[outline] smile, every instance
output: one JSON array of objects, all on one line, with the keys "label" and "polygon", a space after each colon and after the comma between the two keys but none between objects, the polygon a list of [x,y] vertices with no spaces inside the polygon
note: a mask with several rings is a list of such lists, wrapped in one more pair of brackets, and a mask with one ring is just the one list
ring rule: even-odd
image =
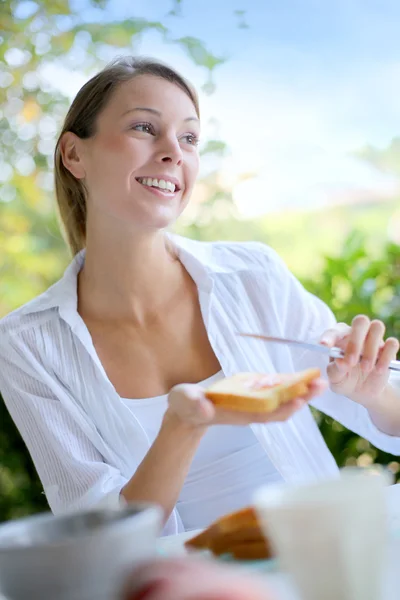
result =
[{"label": "smile", "polygon": [[176,184],[169,180],[152,178],[148,177],[142,178],[137,178],[137,181],[143,185],[150,188],[155,188],[165,193],[173,193],[180,190],[180,187]]}]

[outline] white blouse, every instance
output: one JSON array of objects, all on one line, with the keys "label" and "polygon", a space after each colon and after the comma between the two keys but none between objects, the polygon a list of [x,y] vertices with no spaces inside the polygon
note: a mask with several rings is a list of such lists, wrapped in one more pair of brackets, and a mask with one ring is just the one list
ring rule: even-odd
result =
[{"label": "white blouse", "polygon": [[[0,320],[0,389],[7,407],[31,454],[51,508],[55,514],[86,507],[121,503],[120,491],[134,473],[150,447],[150,441],[140,422],[121,399],[108,378],[96,352],[89,332],[77,310],[77,276],[85,259],[82,251],[68,267],[63,278],[43,294]],[[326,368],[326,357],[249,338],[237,339],[236,331],[250,331],[314,341],[336,321],[326,305],[305,290],[272,249],[260,243],[200,242],[170,235],[181,261],[197,285],[201,310],[211,345],[226,377],[242,371],[291,372],[308,367]],[[337,475],[338,468],[321,435],[309,408],[305,407],[284,423],[252,424],[251,429],[276,469],[286,482],[302,482]],[[378,430],[363,407],[329,390],[312,404],[385,451],[400,455],[400,438],[388,435]],[[185,530],[178,513],[174,509],[163,532],[170,534]],[[392,383],[399,383],[398,374],[392,373]]]},{"label": "white blouse", "polygon": [[[224,514],[234,511],[251,504],[255,489],[263,485],[282,482],[282,477],[268,457],[249,426],[216,425],[208,429],[200,442],[179,496],[176,507],[185,531],[204,528]],[[160,429],[162,420],[168,405],[168,394],[156,397],[140,399],[122,399],[142,425],[151,444],[153,443]],[[198,384],[205,388],[224,377],[223,371],[219,372]]]}]

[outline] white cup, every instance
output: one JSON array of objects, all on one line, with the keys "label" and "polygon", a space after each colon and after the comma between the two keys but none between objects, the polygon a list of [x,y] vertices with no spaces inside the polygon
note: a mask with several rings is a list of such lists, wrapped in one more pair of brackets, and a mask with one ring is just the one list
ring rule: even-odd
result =
[{"label": "white cup", "polygon": [[303,486],[272,486],[259,489],[256,493],[254,504],[265,532],[275,549],[282,568],[291,575],[303,599],[310,600],[380,600],[382,587],[382,573],[387,544],[387,528],[385,502],[385,487],[390,481],[386,472],[377,472],[374,476],[359,469],[343,470],[341,478]]}]

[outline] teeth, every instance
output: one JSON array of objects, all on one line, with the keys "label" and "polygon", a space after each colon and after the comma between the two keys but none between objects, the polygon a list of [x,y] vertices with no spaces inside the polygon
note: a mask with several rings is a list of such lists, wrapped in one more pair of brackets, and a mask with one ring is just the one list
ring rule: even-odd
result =
[{"label": "teeth", "polygon": [[146,185],[152,187],[156,187],[160,189],[169,191],[173,193],[175,190],[176,186],[172,182],[161,179],[160,180],[149,178],[139,178],[138,181],[144,185]]}]

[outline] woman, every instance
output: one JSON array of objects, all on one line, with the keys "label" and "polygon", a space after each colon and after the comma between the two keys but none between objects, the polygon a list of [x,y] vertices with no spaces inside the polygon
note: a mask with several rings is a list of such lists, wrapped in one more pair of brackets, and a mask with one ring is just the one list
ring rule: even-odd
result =
[{"label": "woman", "polygon": [[[160,503],[166,514],[165,534],[203,527],[222,514],[248,504],[257,485],[278,481],[303,481],[337,474],[337,467],[305,402],[311,403],[388,452],[400,453],[400,427],[399,394],[388,380],[388,365],[400,346],[394,338],[383,342],[384,324],[359,315],[350,326],[336,323],[330,311],[321,301],[306,292],[271,249],[259,243],[202,243],[167,234],[165,230],[177,219],[187,205],[198,171],[199,108],[195,92],[175,71],[155,61],[123,57],[85,83],[69,109],[55,152],[55,186],[60,213],[74,258],[62,279],[43,294],[1,321],[0,388],[8,408],[31,453],[52,510],[56,513],[102,504],[115,505],[122,501],[150,501]],[[290,372],[310,366],[328,367],[318,355],[268,345],[252,339],[239,339],[235,332],[250,330],[343,346],[346,358],[332,362],[327,369],[329,391],[324,381],[316,381],[305,398],[300,398],[265,418],[215,409],[205,398],[202,389],[215,379],[242,371],[265,372]]]}]

